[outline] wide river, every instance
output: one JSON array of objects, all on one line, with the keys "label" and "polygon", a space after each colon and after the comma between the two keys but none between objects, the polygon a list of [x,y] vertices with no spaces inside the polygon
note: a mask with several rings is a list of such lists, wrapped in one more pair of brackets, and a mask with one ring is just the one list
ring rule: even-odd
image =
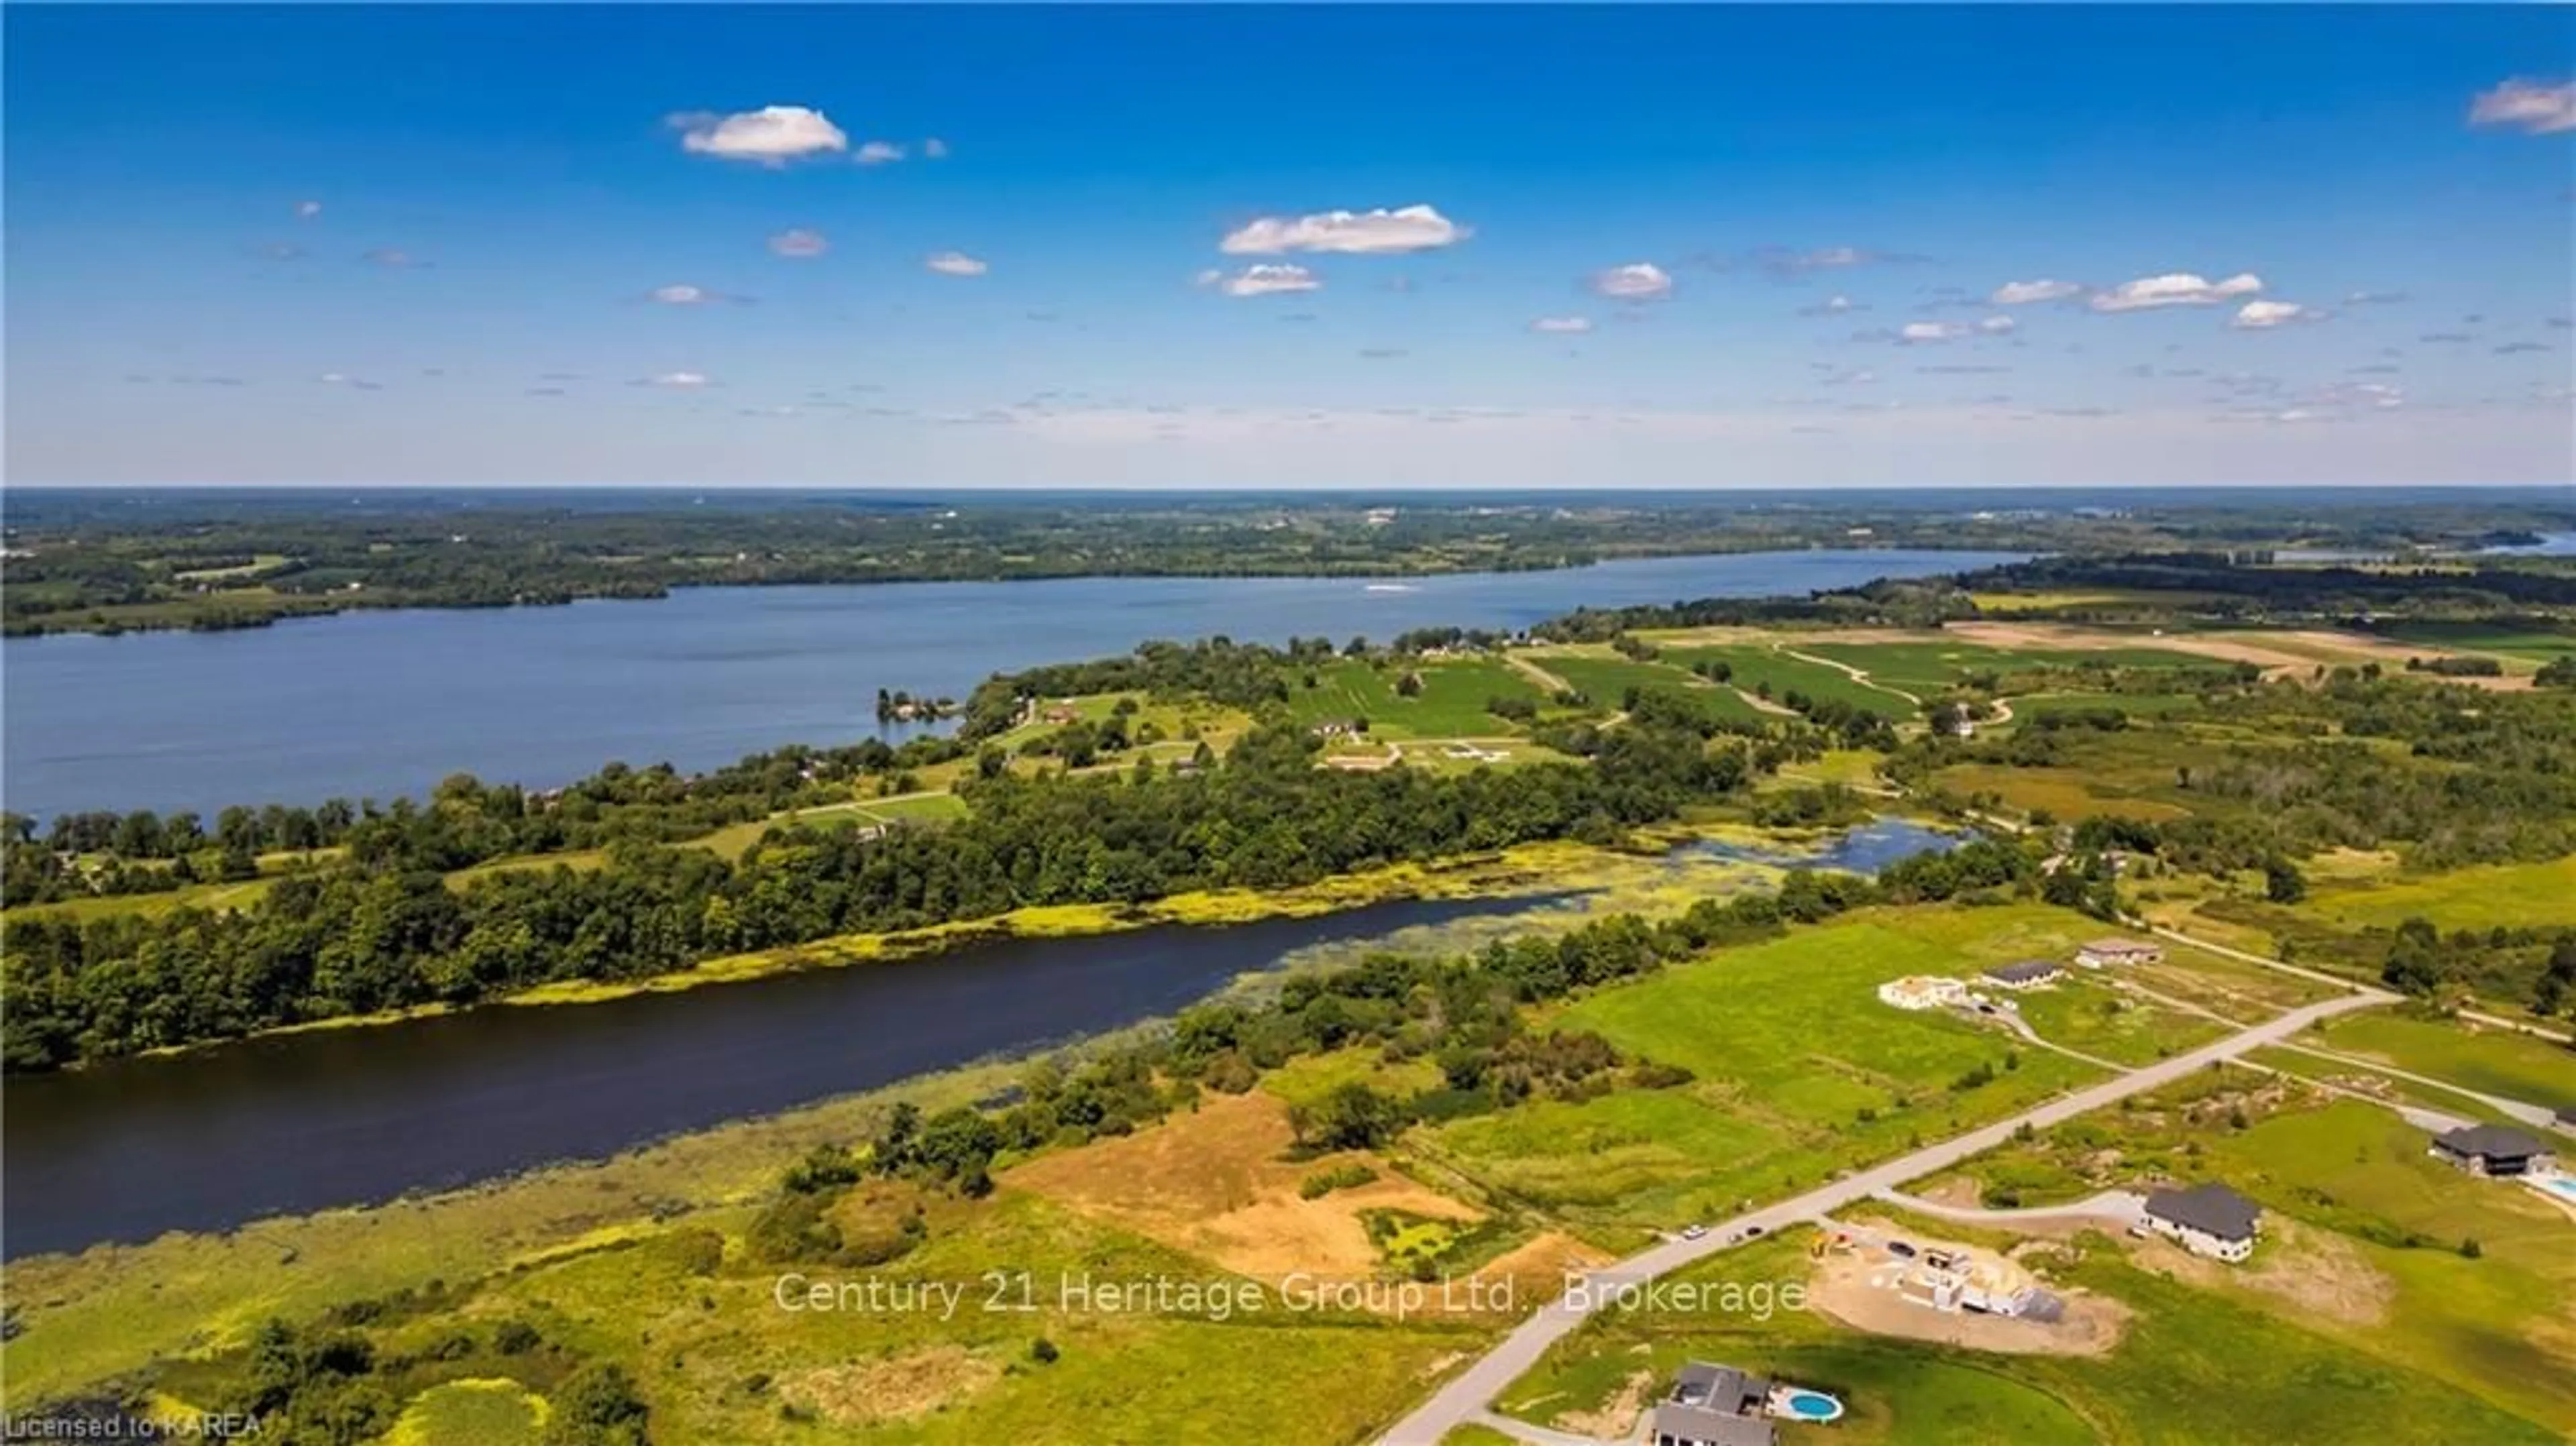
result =
[{"label": "wide river", "polygon": [[383,1025],[278,1034],[180,1055],[117,1061],[56,1075],[12,1077],[0,1095],[0,1172],[8,1184],[0,1246],[10,1258],[185,1230],[223,1230],[265,1216],[384,1201],[408,1191],[453,1186],[559,1160],[603,1157],[648,1141],[1165,1016],[1301,949],[1544,903],[1521,899],[1395,902],[1318,917],[1215,928],[1171,926],[1087,938],[1004,941],[903,962],[833,968],[582,1005],[486,1008]]},{"label": "wide river", "polygon": [[593,601],[552,608],[362,612],[235,632],[48,636],[0,641],[0,805],[41,820],[76,809],[192,809],[208,817],[225,805],[422,794],[450,772],[548,786],[586,775],[611,760],[702,769],[787,743],[837,744],[873,733],[877,688],[961,697],[993,672],[1124,653],[1145,639],[1389,636],[1433,624],[1515,630],[1576,609],[1716,596],[1799,595],[1868,581],[1994,566],[2018,554],[1892,550],[1814,550],[1623,561],[1570,570],[1397,579],[1105,579],[680,590],[663,601]]},{"label": "wide river", "polygon": [[[0,1175],[7,1183],[0,1246],[10,1258],[185,1230],[224,1230],[261,1217],[383,1201],[407,1192],[455,1186],[561,1160],[600,1158],[653,1140],[1166,1016],[1250,973],[1275,969],[1316,948],[1441,947],[1408,929],[1575,906],[1564,895],[1474,900],[1389,902],[1313,918],[1214,928],[1163,926],[1095,937],[991,942],[912,961],[814,970],[591,1004],[485,1008],[382,1025],[282,1033],[189,1053],[109,1062],[57,1075],[12,1077],[0,1094]],[[1796,854],[1701,844],[1675,851],[1670,866],[1687,871],[1699,857],[1875,872],[1895,859],[1960,840],[1903,820],[1878,819]]]}]

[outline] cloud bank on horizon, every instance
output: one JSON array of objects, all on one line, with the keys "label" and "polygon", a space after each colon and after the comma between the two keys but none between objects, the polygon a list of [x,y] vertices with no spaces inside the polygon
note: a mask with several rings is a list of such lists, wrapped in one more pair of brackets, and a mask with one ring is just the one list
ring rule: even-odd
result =
[{"label": "cloud bank on horizon", "polygon": [[1325,8],[1290,28],[1226,6],[1107,16],[1073,7],[1028,12],[1006,32],[938,8],[720,10],[461,7],[254,14],[221,5],[155,10],[36,7],[12,16],[8,476],[54,483],[607,483],[1105,486],[1699,486],[2576,481],[2576,80],[2563,75],[2576,24],[2559,8],[2267,9],[2230,15],[2255,68],[2214,56],[2152,10],[1915,7],[1856,30],[1829,8],[1653,11],[1647,47],[1578,11]]}]

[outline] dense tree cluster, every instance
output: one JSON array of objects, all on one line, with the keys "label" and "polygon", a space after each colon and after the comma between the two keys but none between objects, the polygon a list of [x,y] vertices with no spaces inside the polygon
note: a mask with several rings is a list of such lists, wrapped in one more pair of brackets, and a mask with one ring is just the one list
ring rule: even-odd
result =
[{"label": "dense tree cluster", "polygon": [[1289,886],[1360,868],[1551,838],[1615,839],[1625,827],[1670,817],[1685,802],[1739,786],[1746,774],[1740,751],[1708,751],[1696,736],[1628,727],[1608,733],[1589,762],[1440,776],[1403,767],[1367,775],[1315,768],[1312,740],[1293,730],[1255,730],[1237,742],[1224,767],[1140,783],[1126,777],[995,777],[972,784],[973,816],[943,828],[898,828],[878,838],[849,830],[777,829],[734,862],[705,851],[618,840],[597,869],[509,870],[456,885],[408,847],[374,863],[280,878],[259,901],[229,913],[182,908],[158,917],[6,918],[6,1062],[13,1070],[226,1037],[293,1022],[434,1002],[468,1003],[559,979],[631,979],[683,969],[714,955],[982,917],[1030,904],[1135,903],[1187,888]]},{"label": "dense tree cluster", "polygon": [[622,842],[673,842],[783,811],[843,799],[853,779],[890,774],[958,757],[966,745],[956,740],[923,736],[896,747],[876,738],[834,749],[787,747],[704,773],[683,776],[666,763],[638,769],[618,762],[563,788],[539,791],[455,774],[438,785],[425,802],[332,799],[318,806],[227,807],[209,829],[194,813],[80,813],[60,816],[39,836],[34,820],[12,814],[0,818],[0,903],[12,906],[86,895],[151,892],[202,880],[252,878],[260,855],[344,848],[353,862],[376,869],[451,870],[503,857],[605,847]]},{"label": "dense tree cluster", "polygon": [[1974,521],[1915,507],[1853,511],[1805,500],[1797,515],[1751,513],[1738,504],[1674,498],[1656,507],[1570,510],[1546,503],[1429,502],[1417,497],[1389,509],[1358,499],[1211,497],[1073,503],[840,496],[748,496],[718,505],[676,505],[636,493],[546,499],[479,497],[457,504],[417,496],[321,509],[291,496],[210,501],[174,496],[101,505],[79,493],[12,495],[11,578],[0,615],[9,633],[140,627],[261,626],[281,616],[384,607],[554,605],[580,598],[657,598],[678,587],[1132,576],[1354,576],[1560,569],[1612,558],[1842,544],[1847,526],[1865,514],[1881,542],[1928,547],[2045,548],[2103,531],[2101,522],[2031,516]]},{"label": "dense tree cluster", "polygon": [[1971,592],[2029,591],[2170,593],[2191,595],[2191,608],[2218,616],[2249,619],[2277,616],[2349,618],[2356,626],[2367,626],[2373,614],[2438,612],[2485,617],[2531,607],[2576,607],[2576,575],[2541,567],[2488,565],[2465,568],[2431,561],[2420,567],[2267,567],[2268,554],[2238,551],[2166,551],[2110,555],[2054,555],[1962,575],[1957,584]]},{"label": "dense tree cluster", "polygon": [[385,1300],[358,1301],[336,1307],[308,1327],[272,1317],[254,1331],[248,1345],[215,1361],[225,1393],[216,1402],[222,1410],[257,1419],[257,1439],[293,1446],[369,1446],[384,1439],[401,1415],[402,1402],[431,1386],[504,1369],[550,1383],[544,1446],[649,1446],[650,1411],[630,1373],[613,1363],[584,1359],[514,1317],[492,1325],[463,1324],[412,1338],[417,1342],[396,1350],[362,1327],[396,1325],[428,1316],[447,1302],[434,1285],[428,1293],[407,1290]]}]

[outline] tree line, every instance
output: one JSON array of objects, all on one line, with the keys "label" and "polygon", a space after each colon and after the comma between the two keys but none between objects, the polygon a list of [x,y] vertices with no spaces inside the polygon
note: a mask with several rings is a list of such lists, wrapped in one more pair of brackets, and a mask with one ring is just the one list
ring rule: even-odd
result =
[{"label": "tree line", "polygon": [[1282,888],[1368,867],[1561,837],[1614,841],[1630,826],[1671,818],[1684,804],[1739,787],[1747,776],[1739,751],[1706,749],[1697,735],[1617,729],[1586,762],[1439,776],[1402,767],[1368,775],[1315,767],[1312,740],[1296,730],[1252,729],[1218,767],[1182,774],[984,778],[968,784],[972,815],[942,827],[898,827],[874,838],[853,830],[778,827],[732,862],[700,849],[619,840],[596,869],[512,869],[457,885],[406,852],[357,866],[281,877],[259,899],[232,911],[128,912],[94,919],[0,916],[10,1006],[0,1038],[7,1068],[22,1070],[246,1034],[284,1024],[436,1002],[461,1005],[554,981],[631,979],[680,970],[712,956],[989,916],[1033,904],[1136,903],[1190,888]]}]

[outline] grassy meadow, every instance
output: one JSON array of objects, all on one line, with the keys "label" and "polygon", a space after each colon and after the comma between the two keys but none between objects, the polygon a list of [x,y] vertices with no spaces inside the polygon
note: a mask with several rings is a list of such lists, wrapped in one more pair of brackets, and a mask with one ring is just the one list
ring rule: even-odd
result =
[{"label": "grassy meadow", "polygon": [[1877,984],[1908,973],[1963,974],[2036,952],[2071,949],[2084,921],[2044,908],[1881,911],[1675,966],[1643,981],[1603,989],[1542,1020],[1545,1026],[1596,1031],[1624,1051],[1693,1071],[1694,1081],[1677,1089],[1624,1092],[1582,1102],[1551,1101],[1430,1130],[1418,1149],[1500,1194],[1564,1216],[1605,1241],[1721,1214],[1746,1198],[1775,1198],[1818,1183],[1831,1173],[2006,1114],[2096,1076],[2089,1066],[1945,1016],[1892,1010],[1874,996]]},{"label": "grassy meadow", "polygon": [[2546,1039],[2463,1022],[2418,1018],[2382,1010],[2330,1022],[2301,1036],[2301,1041],[2487,1094],[2526,1101],[2554,1109],[2576,1109],[2576,1051]]},{"label": "grassy meadow", "polygon": [[[1488,700],[1506,697],[1544,704],[1546,695],[1530,677],[1497,658],[1475,658],[1458,660],[1424,660],[1408,666],[1374,667],[1360,659],[1337,659],[1304,669],[1288,668],[1289,712],[1294,722],[1308,727],[1366,717],[1371,735],[1397,739],[1494,737],[1515,732],[1514,725],[1486,711]],[[1407,672],[1420,679],[1420,694],[1408,698],[1397,691]],[[1308,673],[1316,679],[1314,688],[1303,686]]]}]

